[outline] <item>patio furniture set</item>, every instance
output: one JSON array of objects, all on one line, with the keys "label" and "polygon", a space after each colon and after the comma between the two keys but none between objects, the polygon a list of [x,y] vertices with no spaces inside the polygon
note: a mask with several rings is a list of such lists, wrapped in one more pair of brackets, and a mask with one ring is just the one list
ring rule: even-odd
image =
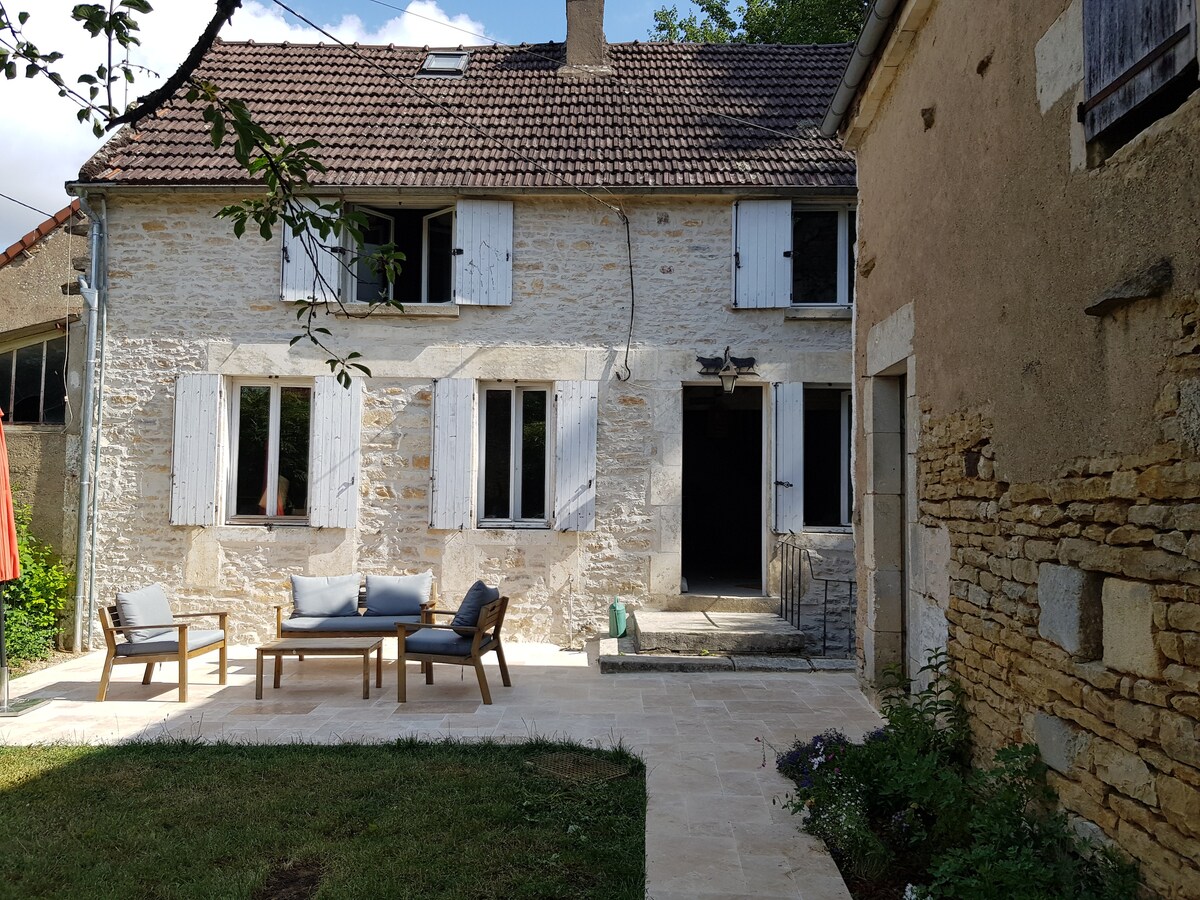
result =
[{"label": "patio furniture set", "polygon": [[[474,667],[484,704],[493,703],[482,663],[483,655],[495,651],[504,686],[512,686],[500,637],[509,599],[479,580],[470,587],[457,610],[436,610],[432,571],[415,575],[389,576],[368,575],[362,585],[358,574],[327,577],[292,576],[292,611],[285,617],[283,605],[276,605],[276,638],[256,648],[256,699],[262,699],[265,658],[273,659],[273,688],[280,688],[284,656],[361,656],[363,663],[363,698],[370,699],[370,654],[375,653],[375,687],[382,688],[382,646],[385,638],[396,636],[398,653],[397,702],[406,702],[406,662],[419,661],[427,684],[434,684],[433,663]],[[142,684],[150,683],[158,662],[177,662],[179,673],[179,702],[187,701],[188,665],[191,658],[218,651],[219,684],[226,685],[228,612],[173,614],[164,589],[157,583],[139,590],[117,593],[115,605],[101,609],[101,623],[107,650],[97,700],[105,701],[113,666],[123,664],[145,665]],[[194,627],[188,620],[216,618],[217,628]],[[452,616],[447,624],[436,623],[434,616]]]}]

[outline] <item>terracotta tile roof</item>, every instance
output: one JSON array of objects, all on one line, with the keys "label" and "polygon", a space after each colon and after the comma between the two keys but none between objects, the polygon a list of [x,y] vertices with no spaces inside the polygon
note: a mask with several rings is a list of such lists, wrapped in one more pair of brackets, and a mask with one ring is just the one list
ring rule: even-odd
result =
[{"label": "terracotta tile roof", "polygon": [[0,255],[0,269],[7,265],[78,214],[80,210],[79,200],[74,200],[71,204],[50,217],[5,250]]},{"label": "terracotta tile roof", "polygon": [[[293,140],[316,138],[322,145],[317,153],[330,169],[320,182],[336,186],[481,187],[553,187],[562,183],[530,160],[579,185],[663,187],[792,186],[854,186],[854,158],[817,129],[849,55],[850,45],[811,46],[632,43],[609,45],[614,75],[592,79],[559,75],[563,44],[472,48],[469,66],[462,77],[417,77],[428,48],[217,43],[203,63],[199,75],[220,85],[227,96],[243,99],[265,127]],[[178,100],[138,131],[120,134],[85,165],[80,180],[141,184],[219,184],[248,181],[227,150],[213,151],[197,108]]]}]

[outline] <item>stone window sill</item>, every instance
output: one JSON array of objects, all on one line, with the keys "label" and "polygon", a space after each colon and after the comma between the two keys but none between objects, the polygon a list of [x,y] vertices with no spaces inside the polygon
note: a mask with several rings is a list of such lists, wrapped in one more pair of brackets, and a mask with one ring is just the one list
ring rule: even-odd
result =
[{"label": "stone window sill", "polygon": [[334,315],[340,318],[352,319],[359,318],[460,318],[460,308],[456,303],[416,304],[405,304],[402,310],[391,307],[381,307],[367,314],[346,313],[339,309]]},{"label": "stone window sill", "polygon": [[830,305],[828,306],[800,306],[787,308],[784,315],[785,321],[800,320],[848,321],[852,319],[853,311],[851,306],[844,306]]}]

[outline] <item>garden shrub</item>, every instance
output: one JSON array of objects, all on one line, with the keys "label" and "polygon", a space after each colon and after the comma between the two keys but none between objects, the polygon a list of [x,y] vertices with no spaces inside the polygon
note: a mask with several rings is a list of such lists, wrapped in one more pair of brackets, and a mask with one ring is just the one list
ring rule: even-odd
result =
[{"label": "garden shrub", "polygon": [[778,754],[778,769],[797,784],[791,809],[804,815],[804,829],[825,841],[848,880],[892,886],[908,900],[1038,900],[1069,897],[1084,900],[1133,900],[1137,895],[1136,870],[1110,853],[1084,845],[1069,830],[1065,816],[1056,810],[1035,745],[998,750],[992,767],[974,771],[970,765],[970,734],[960,686],[947,674],[947,654],[937,651],[918,675],[927,686],[910,695],[907,682],[892,673],[884,686],[881,706],[887,724],[856,744],[838,731],[829,731]]},{"label": "garden shrub", "polygon": [[5,583],[1,589],[5,608],[5,635],[7,652],[11,662],[46,658],[53,648],[61,614],[66,605],[71,581],[68,572],[49,546],[30,533],[31,511],[27,505],[17,505],[15,513],[21,571],[20,579]]}]

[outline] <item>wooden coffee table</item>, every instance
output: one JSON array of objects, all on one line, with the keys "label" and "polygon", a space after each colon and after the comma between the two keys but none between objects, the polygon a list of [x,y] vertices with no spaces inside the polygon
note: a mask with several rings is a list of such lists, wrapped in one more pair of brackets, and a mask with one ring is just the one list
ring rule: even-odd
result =
[{"label": "wooden coffee table", "polygon": [[361,656],[363,661],[363,699],[369,699],[370,679],[370,656],[373,650],[376,654],[376,687],[382,687],[382,650],[383,638],[373,637],[357,638],[288,638],[271,641],[257,648],[256,659],[256,699],[263,699],[263,680],[264,656],[274,656],[273,688],[279,689],[281,681],[283,656]]}]

